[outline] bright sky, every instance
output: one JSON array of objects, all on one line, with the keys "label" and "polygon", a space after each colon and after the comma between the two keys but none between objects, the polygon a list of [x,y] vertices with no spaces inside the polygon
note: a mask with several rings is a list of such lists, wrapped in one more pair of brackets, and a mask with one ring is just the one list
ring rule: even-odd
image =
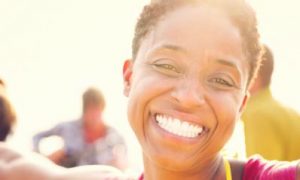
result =
[{"label": "bright sky", "polygon": [[[119,129],[122,134],[126,136],[129,146],[130,157],[133,161],[133,165],[137,167],[141,160],[135,158],[139,150],[132,133],[127,123],[126,108],[126,99],[122,94],[122,62],[131,55],[131,42],[135,21],[142,7],[146,0],[133,0],[129,1],[119,0],[100,1],[96,0],[83,1],[79,0],[25,0],[12,0],[8,1],[0,1],[0,76],[6,80],[9,94],[16,108],[19,120],[15,135],[11,138],[10,143],[18,147],[30,149],[31,136],[40,130],[47,129],[59,122],[73,119],[79,116],[81,112],[81,94],[88,86],[93,85],[103,90],[107,100],[106,120],[110,124]],[[271,0],[252,0],[251,3],[257,11],[259,20],[259,27],[263,40],[273,49],[276,62],[275,73],[272,87],[276,98],[300,112],[300,87],[299,80],[300,54],[298,49],[300,40],[300,3],[296,0],[275,1]]]}]

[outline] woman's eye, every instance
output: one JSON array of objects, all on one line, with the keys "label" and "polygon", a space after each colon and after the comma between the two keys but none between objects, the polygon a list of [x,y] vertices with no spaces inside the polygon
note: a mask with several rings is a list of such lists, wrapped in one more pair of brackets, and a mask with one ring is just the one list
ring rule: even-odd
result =
[{"label": "woman's eye", "polygon": [[159,69],[160,70],[172,71],[173,72],[180,73],[180,72],[175,66],[168,64],[153,64],[154,67]]},{"label": "woman's eye", "polygon": [[235,87],[234,83],[228,81],[222,78],[213,78],[209,80],[209,82],[214,83],[215,83],[219,86],[234,87]]}]

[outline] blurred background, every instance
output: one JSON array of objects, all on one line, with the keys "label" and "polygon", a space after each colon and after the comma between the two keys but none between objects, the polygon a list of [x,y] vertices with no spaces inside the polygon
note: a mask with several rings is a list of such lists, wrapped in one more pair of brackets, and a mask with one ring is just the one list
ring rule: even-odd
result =
[{"label": "blurred background", "polygon": [[[126,99],[123,95],[122,70],[123,61],[131,56],[131,41],[136,20],[146,0],[114,0],[104,1],[92,0],[86,1],[75,0],[0,0],[0,76],[6,81],[8,94],[16,108],[18,118],[18,122],[14,135],[7,141],[14,146],[21,149],[31,149],[31,137],[39,131],[47,129],[60,122],[77,118],[81,113],[81,95],[88,86],[95,86],[102,90],[106,98],[107,106],[105,113],[106,122],[119,130],[126,140],[128,145],[129,159],[132,167],[138,170],[141,166],[140,149],[127,122],[126,107]],[[300,99],[299,95],[300,89],[299,77],[300,57],[299,49],[300,37],[300,2],[296,0],[275,1],[269,0],[248,0],[258,14],[259,28],[263,41],[273,50],[275,61],[275,70],[273,79],[272,88],[275,98],[300,112]]]}]

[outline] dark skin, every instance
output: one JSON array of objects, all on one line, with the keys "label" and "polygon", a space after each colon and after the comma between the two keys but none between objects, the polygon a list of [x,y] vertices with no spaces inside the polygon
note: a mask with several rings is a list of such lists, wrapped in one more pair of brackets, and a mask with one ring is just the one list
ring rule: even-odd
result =
[{"label": "dark skin", "polygon": [[244,165],[245,163],[241,161],[231,160],[230,163],[233,179],[234,180],[238,180],[242,179]]}]

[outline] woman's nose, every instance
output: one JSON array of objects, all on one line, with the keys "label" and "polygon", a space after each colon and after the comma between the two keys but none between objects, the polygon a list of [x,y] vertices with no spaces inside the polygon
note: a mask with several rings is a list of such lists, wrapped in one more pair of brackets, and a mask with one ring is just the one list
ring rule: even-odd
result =
[{"label": "woman's nose", "polygon": [[204,104],[205,102],[204,89],[202,85],[201,84],[200,80],[186,80],[182,79],[184,80],[180,80],[171,94],[173,98],[175,98],[176,101],[180,103],[180,105],[184,107],[185,108],[190,108],[200,106]]}]

